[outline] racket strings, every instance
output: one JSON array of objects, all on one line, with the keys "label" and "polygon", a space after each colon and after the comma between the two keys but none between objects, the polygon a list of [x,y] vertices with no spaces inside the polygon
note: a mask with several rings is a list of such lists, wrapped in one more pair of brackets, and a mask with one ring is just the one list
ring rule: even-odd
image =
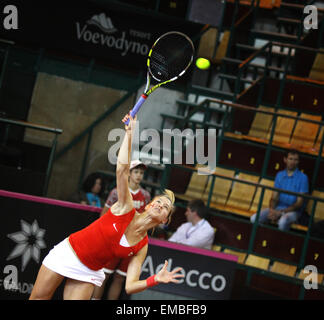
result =
[{"label": "racket strings", "polygon": [[166,80],[171,78],[170,75],[168,65],[166,62],[164,57],[158,53],[156,52],[152,52],[151,61],[151,70],[153,70],[155,78],[160,79],[166,79]]},{"label": "racket strings", "polygon": [[194,51],[192,43],[186,36],[180,33],[175,32],[171,32],[162,37],[157,41],[152,49],[150,60],[150,71],[153,77],[154,78],[159,81],[165,81],[177,77],[184,71],[188,68],[192,61],[193,57],[193,51]]}]

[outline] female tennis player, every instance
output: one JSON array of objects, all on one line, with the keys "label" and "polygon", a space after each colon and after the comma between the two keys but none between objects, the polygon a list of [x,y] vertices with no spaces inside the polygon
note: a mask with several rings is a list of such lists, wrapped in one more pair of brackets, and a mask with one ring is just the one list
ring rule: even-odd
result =
[{"label": "female tennis player", "polygon": [[170,272],[167,269],[168,262],[166,260],[162,269],[155,275],[151,276],[145,280],[139,280],[142,265],[146,256],[148,248],[148,242],[147,231],[161,223],[166,223],[171,216],[174,200],[174,194],[168,190],[163,194],[154,198],[147,206],[146,210],[141,214],[136,213],[128,186],[129,168],[132,138],[136,120],[127,114],[123,119],[124,123],[129,120],[129,124],[125,126],[126,132],[117,159],[116,176],[118,200],[107,213],[85,228],[71,235],[54,247],[44,259],[30,296],[30,300],[39,299],[51,299],[55,291],[65,277],[67,278],[63,294],[63,300],[85,300],[90,299],[95,285],[100,287],[105,277],[102,267],[112,258],[132,256],[127,273],[125,290],[129,294],[137,293],[159,283],[179,282],[178,278],[184,276],[178,273],[182,268],[177,268]]}]

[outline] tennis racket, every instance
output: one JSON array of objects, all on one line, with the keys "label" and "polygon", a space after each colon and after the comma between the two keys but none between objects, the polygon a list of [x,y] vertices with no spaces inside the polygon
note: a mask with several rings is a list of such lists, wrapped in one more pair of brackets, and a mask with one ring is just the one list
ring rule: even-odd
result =
[{"label": "tennis racket", "polygon": [[[149,95],[159,87],[165,84],[176,80],[185,73],[192,63],[194,54],[194,47],[190,38],[181,32],[172,31],[164,34],[155,41],[148,55],[147,62],[147,80],[144,92],[130,112],[130,116],[134,117],[137,113],[142,105],[146,100]],[[150,88],[151,78],[158,83]],[[129,118],[125,123],[125,124],[129,124]]]}]

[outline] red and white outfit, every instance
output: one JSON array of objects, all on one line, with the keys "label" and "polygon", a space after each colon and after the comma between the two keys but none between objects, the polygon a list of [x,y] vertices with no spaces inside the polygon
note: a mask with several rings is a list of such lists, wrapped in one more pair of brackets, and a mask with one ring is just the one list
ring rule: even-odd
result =
[{"label": "red and white outfit", "polygon": [[[123,258],[117,257],[109,260],[109,261],[104,267],[104,272],[109,273],[113,273],[116,269],[116,272],[123,276],[126,276],[128,265],[130,261],[131,257]],[[140,188],[135,191],[129,188],[129,190],[132,196],[134,206],[137,212],[141,213],[145,210],[145,206],[150,202],[151,198],[150,193],[144,189]],[[106,201],[105,206],[109,208],[118,200],[117,190],[115,187],[110,193]]]},{"label": "red and white outfit", "polygon": [[[150,202],[151,198],[150,193],[146,190],[140,187],[140,188],[135,191],[129,188],[129,190],[132,196],[134,206],[137,212],[141,213],[145,211],[145,206]],[[117,190],[115,187],[110,193],[106,201],[105,206],[105,207],[110,208],[114,203],[118,201],[118,197]]]},{"label": "red and white outfit", "polygon": [[122,215],[116,215],[112,214],[110,208],[108,212],[85,228],[72,234],[66,239],[53,248],[45,258],[43,264],[48,268],[62,275],[70,278],[93,283],[100,287],[105,277],[102,269],[107,263],[107,262],[116,258],[128,258],[134,255],[149,242],[147,235],[138,243],[134,246],[129,246],[124,233],[128,225],[134,217],[136,210],[134,209],[127,213]]}]

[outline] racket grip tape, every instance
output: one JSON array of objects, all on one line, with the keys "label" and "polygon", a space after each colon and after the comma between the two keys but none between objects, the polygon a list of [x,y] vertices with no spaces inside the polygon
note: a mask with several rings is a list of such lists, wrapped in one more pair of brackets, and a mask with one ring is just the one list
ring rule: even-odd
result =
[{"label": "racket grip tape", "polygon": [[[134,118],[137,113],[142,105],[145,101],[147,97],[145,94],[142,94],[133,108],[130,112],[130,115]],[[126,126],[129,122],[129,119],[125,122]]]}]

